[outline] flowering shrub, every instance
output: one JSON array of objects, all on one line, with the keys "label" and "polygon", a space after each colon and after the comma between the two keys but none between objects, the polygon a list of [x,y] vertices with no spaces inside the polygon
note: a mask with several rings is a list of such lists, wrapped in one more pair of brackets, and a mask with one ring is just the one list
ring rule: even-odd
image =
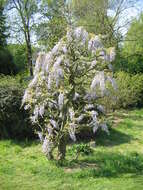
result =
[{"label": "flowering shrub", "polygon": [[66,36],[59,41],[50,52],[40,54],[36,62],[33,79],[30,83],[24,94],[22,104],[25,104],[25,109],[31,109],[32,111],[31,119],[33,123],[38,123],[41,128],[41,132],[38,132],[40,138],[43,145],[43,151],[49,159],[53,159],[52,153],[55,147],[58,147],[59,154],[57,158],[62,159],[65,157],[66,147],[66,138],[68,133],[72,141],[76,141],[76,132],[79,127],[83,127],[86,125],[93,128],[94,133],[100,128],[108,133],[108,129],[104,117],[104,109],[102,105],[98,105],[98,100],[109,94],[108,88],[109,82],[115,89],[115,82],[112,76],[112,68],[111,63],[115,57],[115,53],[114,48],[105,49],[99,36],[88,33],[83,27],[74,28],[68,29]]}]

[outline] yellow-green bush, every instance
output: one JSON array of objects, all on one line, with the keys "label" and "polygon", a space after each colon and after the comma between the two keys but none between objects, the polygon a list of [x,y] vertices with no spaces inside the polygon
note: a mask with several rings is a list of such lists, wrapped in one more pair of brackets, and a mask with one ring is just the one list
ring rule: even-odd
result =
[{"label": "yellow-green bush", "polygon": [[119,72],[115,73],[115,78],[117,85],[117,90],[115,91],[112,90],[112,88],[110,89],[111,93],[109,96],[109,97],[104,98],[103,103],[108,111],[116,109],[125,108],[142,107],[143,105],[143,74],[138,74],[134,75],[121,71],[123,72]]},{"label": "yellow-green bush", "polygon": [[129,73],[121,72],[120,72],[116,74],[116,79],[118,88],[117,91],[116,95],[117,97],[117,101],[118,107],[124,107],[122,108],[130,107],[134,107],[143,105],[143,74],[130,75]]}]

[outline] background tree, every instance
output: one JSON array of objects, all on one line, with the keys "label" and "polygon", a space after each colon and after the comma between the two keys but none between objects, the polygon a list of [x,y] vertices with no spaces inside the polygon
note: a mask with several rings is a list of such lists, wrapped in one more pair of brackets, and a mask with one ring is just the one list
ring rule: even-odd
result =
[{"label": "background tree", "polygon": [[[52,48],[59,39],[64,35],[66,31],[67,23],[76,26],[84,26],[88,32],[105,35],[105,37],[103,40],[106,47],[114,46],[119,49],[120,43],[123,39],[122,30],[129,25],[131,19],[129,19],[126,13],[130,8],[135,6],[136,1],[128,0],[127,1],[123,0],[115,1],[117,0],[78,0],[66,1],[62,0],[58,1],[52,0],[43,0],[41,6],[41,12],[43,16],[42,22],[38,25],[37,32],[38,40],[40,45],[44,47],[44,49],[48,49]],[[122,24],[120,21],[120,17],[124,17]]]},{"label": "background tree", "polygon": [[114,46],[117,48],[119,47],[119,43],[124,39],[122,30],[126,28],[131,23],[132,19],[128,17],[127,13],[130,8],[135,7],[135,2],[136,4],[137,0],[134,1],[130,0],[72,0],[73,8],[73,10],[77,24],[80,25],[84,26],[89,32],[92,32],[96,34],[101,34],[107,36],[104,40],[107,47]]},{"label": "background tree", "polygon": [[8,27],[6,25],[6,17],[4,13],[5,2],[4,1],[0,1],[0,73],[5,74],[15,74],[16,72],[16,68],[13,62],[13,58],[9,51],[8,52],[7,45],[7,39],[9,35],[8,32]]},{"label": "background tree", "polygon": [[79,26],[84,26],[87,30],[89,32],[96,34],[100,34],[105,36],[105,38],[103,40],[106,47],[114,46],[118,46],[117,40],[117,36],[118,38],[119,34],[115,33],[113,23],[113,17],[109,16],[108,13],[109,5],[109,1],[107,0],[74,0],[72,1],[73,7],[72,5],[75,18],[75,20]]},{"label": "background tree", "polygon": [[[35,0],[20,0],[22,1],[16,0],[11,0],[9,1],[8,2],[8,6],[10,17],[12,17],[11,20],[11,28],[15,34],[19,33],[18,34],[19,40],[17,37],[17,40],[21,41],[21,36],[23,37],[24,34],[24,40],[26,45],[27,55],[27,60],[31,76],[33,75],[32,60],[32,47],[31,36],[35,22],[34,24],[34,17],[37,11],[37,1]],[[22,39],[23,41],[23,38]]]},{"label": "background tree", "polygon": [[103,23],[105,22],[105,18],[107,15],[108,1],[102,0],[101,1],[97,0],[78,0],[73,0],[72,2],[72,6],[74,13],[75,17],[75,21],[76,19],[78,25],[83,26],[88,30],[88,32],[94,33],[97,34],[101,34],[105,33],[105,28],[107,27],[107,23]]},{"label": "background tree", "polygon": [[143,14],[141,14],[139,18],[134,20],[131,25],[128,31],[126,36],[125,41],[122,52],[122,56],[124,60],[124,65],[123,69],[127,71],[127,72],[134,73],[142,73],[143,71],[143,54],[142,56],[143,48],[143,35],[142,37],[143,29]]},{"label": "background tree", "polygon": [[37,33],[38,43],[42,46],[47,50],[51,49],[59,40],[59,39],[65,35],[66,31],[67,23],[64,13],[64,11],[66,4],[64,0],[57,1],[55,0],[43,0],[41,5],[40,7],[40,11],[42,15],[42,18],[44,18],[38,25],[37,29]]},{"label": "background tree", "polygon": [[17,73],[26,71],[27,67],[27,61],[26,54],[27,56],[26,52],[27,48],[26,50],[26,44],[8,44],[8,49],[13,57],[13,61],[16,66],[16,69]]}]

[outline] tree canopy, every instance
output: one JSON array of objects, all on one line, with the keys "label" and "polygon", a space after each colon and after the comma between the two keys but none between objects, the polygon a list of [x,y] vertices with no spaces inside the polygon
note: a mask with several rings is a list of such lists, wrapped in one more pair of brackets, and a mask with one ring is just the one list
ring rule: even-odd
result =
[{"label": "tree canopy", "polygon": [[127,35],[125,39],[125,42],[123,48],[122,55],[124,59],[125,65],[124,69],[131,73],[139,73],[143,72],[143,54],[142,56],[143,48],[143,35],[142,37],[143,29],[143,14],[141,14],[139,18],[140,19],[135,19],[132,23],[127,33]]}]

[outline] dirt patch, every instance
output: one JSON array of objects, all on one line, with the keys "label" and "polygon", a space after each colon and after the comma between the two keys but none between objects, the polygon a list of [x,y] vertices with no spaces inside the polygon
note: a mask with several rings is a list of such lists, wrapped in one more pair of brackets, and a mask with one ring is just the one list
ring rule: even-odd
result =
[{"label": "dirt patch", "polygon": [[78,172],[84,169],[93,169],[94,167],[94,169],[98,168],[96,164],[94,163],[90,163],[82,162],[84,163],[75,164],[74,166],[70,167],[65,167],[64,170],[65,173],[73,173]]},{"label": "dirt patch", "polygon": [[116,117],[113,119],[113,124],[116,125],[122,122],[124,119]]}]

